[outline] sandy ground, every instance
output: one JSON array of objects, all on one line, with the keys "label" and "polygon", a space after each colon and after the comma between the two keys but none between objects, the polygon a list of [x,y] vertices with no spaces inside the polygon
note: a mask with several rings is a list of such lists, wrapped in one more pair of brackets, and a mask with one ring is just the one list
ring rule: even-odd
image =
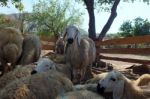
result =
[{"label": "sandy ground", "polygon": [[[100,54],[103,55],[111,57],[115,57],[126,58],[138,59],[145,60],[150,60],[150,55],[145,56],[147,55],[139,55],[125,54]],[[102,61],[104,61],[110,63],[114,65],[116,69],[121,70],[130,66],[134,65],[135,64],[139,64],[137,63],[132,63],[120,61],[106,60],[102,59]]]},{"label": "sandy ground", "polygon": [[[116,57],[127,58],[140,59],[146,60],[150,60],[150,55],[146,56],[147,55],[138,55],[124,54],[125,55],[119,54],[101,54],[103,55],[111,57]],[[120,61],[106,60],[102,59],[102,61],[113,64],[114,67],[115,65],[115,69],[120,70],[121,70],[128,67],[133,65],[138,63],[132,63]],[[54,52],[51,50],[42,50],[42,52],[41,56],[43,56],[49,53],[50,52]]]}]

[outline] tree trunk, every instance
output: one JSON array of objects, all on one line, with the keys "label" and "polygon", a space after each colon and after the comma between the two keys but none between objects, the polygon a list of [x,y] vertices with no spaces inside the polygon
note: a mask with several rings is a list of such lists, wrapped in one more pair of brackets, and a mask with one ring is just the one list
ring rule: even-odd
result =
[{"label": "tree trunk", "polygon": [[84,0],[85,5],[86,5],[89,16],[89,30],[88,28],[89,37],[94,40],[96,39],[96,35],[95,26],[95,21],[94,8],[94,0]]},{"label": "tree trunk", "polygon": [[111,14],[107,22],[103,28],[98,38],[98,40],[100,40],[101,41],[105,36],[107,32],[110,28],[113,22],[117,15],[117,12],[116,12],[118,4],[120,3],[120,0],[115,0],[114,4],[113,5],[111,10]]}]

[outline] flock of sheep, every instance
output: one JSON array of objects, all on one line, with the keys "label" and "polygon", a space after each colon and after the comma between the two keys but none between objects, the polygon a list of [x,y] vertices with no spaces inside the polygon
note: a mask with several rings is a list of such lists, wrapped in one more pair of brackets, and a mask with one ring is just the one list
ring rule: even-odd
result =
[{"label": "flock of sheep", "polygon": [[64,53],[65,59],[65,64],[56,63],[50,59],[46,57],[40,57],[41,51],[41,43],[39,38],[34,35],[30,35],[22,36],[20,32],[16,29],[12,28],[0,28],[0,53],[1,71],[2,73],[0,79],[0,99],[134,99],[132,98],[139,99],[150,99],[150,74],[145,74],[141,76],[136,80],[131,80],[125,76],[120,72],[116,70],[112,70],[112,71],[99,74],[93,76],[91,69],[93,61],[95,61],[96,53],[95,43],[89,38],[81,38],[80,33],[77,27],[73,26],[68,26],[65,31],[64,36],[61,40],[57,41],[56,46],[56,53]]}]

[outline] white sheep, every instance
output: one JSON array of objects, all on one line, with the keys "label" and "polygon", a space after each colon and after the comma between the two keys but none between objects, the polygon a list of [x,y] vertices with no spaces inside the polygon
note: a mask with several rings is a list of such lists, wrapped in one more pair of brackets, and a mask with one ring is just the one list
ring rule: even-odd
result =
[{"label": "white sheep", "polygon": [[[133,82],[134,83],[138,86],[145,86],[149,84],[150,82],[150,74],[144,74],[142,75],[137,79],[136,80],[132,80]],[[95,77],[86,81],[87,84],[93,84],[97,83],[102,79],[109,73],[107,72],[103,72],[105,73],[98,74],[94,76]]]},{"label": "white sheep", "polygon": [[71,66],[68,64],[57,64],[53,62],[53,61],[48,58],[40,58],[38,62],[37,61],[37,65],[32,72],[32,74],[43,72],[45,72],[51,70],[56,70],[64,74],[70,79],[71,79]]},{"label": "white sheep", "polygon": [[86,80],[90,78],[92,78],[91,66],[92,64],[95,60],[96,55],[96,51],[95,44],[92,39],[88,38],[82,38],[80,37],[80,33],[78,29],[76,28],[78,27],[72,26],[68,26],[66,29],[64,36],[65,41],[66,45],[65,48],[66,62],[70,64],[72,68],[73,77],[72,80],[74,83],[81,83],[82,81],[84,82]]},{"label": "white sheep", "polygon": [[[22,48],[23,38],[20,31],[14,28],[10,27],[0,27],[0,60],[2,67],[2,73],[1,75],[5,74],[4,73],[9,71],[9,68],[11,71],[14,67],[15,68],[16,63],[20,56],[22,51]],[[9,62],[11,66],[8,66],[8,64]]]},{"label": "white sheep", "polygon": [[57,70],[56,69],[54,62],[48,58],[47,58],[43,57],[45,58],[40,58],[37,62],[37,66],[35,67],[31,74],[33,74],[39,72],[40,73],[41,72],[45,72],[51,69],[53,70]]},{"label": "white sheep", "polygon": [[[84,84],[82,85],[80,84],[73,86],[74,91],[86,90],[91,91],[95,93],[97,93],[97,83],[93,84]],[[106,93],[101,95],[106,99],[114,99],[112,97],[112,93]]]},{"label": "white sheep", "polygon": [[4,74],[1,78],[0,76],[0,90],[10,83],[17,79],[19,79],[23,77],[26,77],[31,75],[31,72],[35,66],[36,65],[27,65],[25,66],[18,66],[13,70],[9,72]]},{"label": "white sheep", "polygon": [[23,45],[23,49],[20,59],[18,60],[18,64],[21,65],[25,65],[35,62],[39,59],[41,52],[42,47],[41,42],[38,36],[32,34],[28,34],[24,36]]},{"label": "white sheep", "polygon": [[58,96],[56,99],[105,99],[100,95],[91,91],[83,90],[79,90],[81,91],[74,91],[68,92],[64,94]]},{"label": "white sheep", "polygon": [[57,95],[62,94],[66,92],[74,90],[73,89],[73,85],[71,81],[64,75],[62,73],[52,70],[48,70],[50,71],[46,72],[35,74],[34,75],[25,77],[18,80],[16,80],[9,84],[4,88],[0,91],[0,99],[55,99]]},{"label": "white sheep", "polygon": [[103,94],[103,93],[112,92],[113,94],[113,99],[134,99],[132,98],[137,99],[148,99],[150,96],[150,91],[148,92],[143,90],[138,86],[130,80],[124,76],[124,75],[117,71],[112,71],[108,73],[106,77],[100,80],[97,86],[97,89],[98,93]]}]

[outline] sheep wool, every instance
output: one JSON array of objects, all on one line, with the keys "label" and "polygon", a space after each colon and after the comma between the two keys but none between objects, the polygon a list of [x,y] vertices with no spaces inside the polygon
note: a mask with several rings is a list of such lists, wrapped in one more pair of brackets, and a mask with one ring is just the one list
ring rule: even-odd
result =
[{"label": "sheep wool", "polygon": [[23,77],[26,77],[31,75],[31,72],[35,66],[33,65],[28,65],[24,66],[18,66],[13,70],[5,74],[1,77],[0,78],[0,90],[4,88],[5,88],[5,86],[17,79],[19,79]]},{"label": "sheep wool", "polygon": [[16,68],[15,67],[16,63],[20,56],[22,52],[22,48],[23,38],[20,31],[14,28],[10,27],[0,27],[0,59],[2,66],[2,73],[1,75],[5,74],[4,73],[9,71],[7,63],[10,63],[11,67],[10,65],[10,69]]},{"label": "sheep wool", "polygon": [[41,52],[42,47],[41,42],[38,36],[32,34],[28,34],[24,36],[23,45],[23,51],[20,58],[19,57],[18,64],[21,65],[25,65],[35,62],[39,59]]},{"label": "sheep wool", "polygon": [[18,80],[16,80],[9,84],[3,89],[0,92],[0,99],[55,99],[58,94],[62,94],[66,92],[74,90],[73,89],[73,85],[71,81],[62,74],[56,71],[52,70],[53,71],[49,70],[51,71],[40,73],[34,74],[34,75],[22,78]]}]

